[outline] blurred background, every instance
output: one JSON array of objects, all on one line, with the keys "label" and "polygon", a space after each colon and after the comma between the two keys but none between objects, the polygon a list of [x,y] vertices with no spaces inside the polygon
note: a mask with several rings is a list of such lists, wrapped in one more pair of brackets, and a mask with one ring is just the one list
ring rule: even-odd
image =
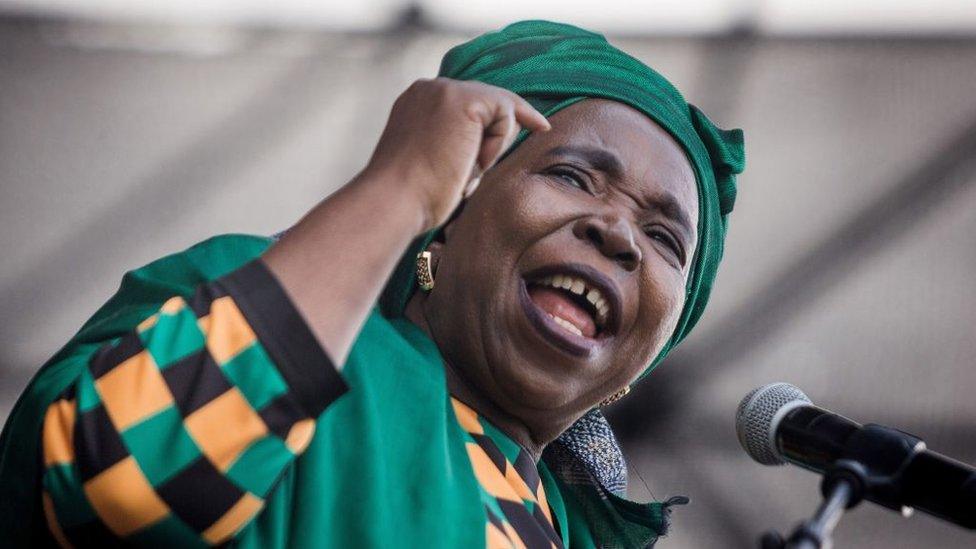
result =
[{"label": "blurred background", "polygon": [[[736,442],[732,419],[739,399],[752,387],[774,381],[791,381],[819,404],[857,419],[895,426],[922,436],[933,449],[976,464],[976,170],[976,4],[970,0],[660,0],[655,2],[466,0],[315,2],[307,0],[0,0],[0,370],[0,419],[4,419],[31,376],[115,289],[123,272],[220,232],[272,233],[284,228],[357,172],[367,160],[394,98],[415,78],[433,76],[444,51],[482,31],[524,18],[552,18],[592,28],[664,74],[721,126],[745,128],[749,154],[711,307],[694,333],[639,389],[609,410],[631,465],[631,496],[641,499],[688,495],[693,503],[674,511],[672,533],[659,544],[665,548],[750,547],[765,528],[789,530],[819,504],[818,477],[793,467],[769,468],[752,463]],[[864,504],[843,518],[834,538],[838,548],[973,547],[976,535],[920,514],[908,519]]]}]

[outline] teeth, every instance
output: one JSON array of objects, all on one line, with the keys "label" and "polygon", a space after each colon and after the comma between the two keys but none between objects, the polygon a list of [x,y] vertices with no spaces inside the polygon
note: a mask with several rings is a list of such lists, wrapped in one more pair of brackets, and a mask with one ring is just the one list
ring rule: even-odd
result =
[{"label": "teeth", "polygon": [[592,289],[587,293],[586,297],[589,302],[596,305],[600,297],[600,293],[597,289]]},{"label": "teeth", "polygon": [[[577,295],[585,295],[585,297],[595,308],[597,315],[597,324],[604,327],[608,318],[609,310],[609,306],[606,299],[599,289],[588,287],[585,281],[577,277],[561,274],[557,274],[545,278],[539,282],[540,284],[563,289],[568,290]],[[554,317],[558,321],[562,321],[566,324],[560,324],[576,334],[579,330],[570,323],[558,317]]]},{"label": "teeth", "polygon": [[549,314],[551,315],[547,315],[560,326],[568,331],[582,337],[582,333],[576,326],[560,317]]}]

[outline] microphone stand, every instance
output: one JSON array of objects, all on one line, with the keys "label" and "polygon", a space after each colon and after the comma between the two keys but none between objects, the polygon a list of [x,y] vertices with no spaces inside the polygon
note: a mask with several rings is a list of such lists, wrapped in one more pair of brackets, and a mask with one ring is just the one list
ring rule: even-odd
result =
[{"label": "microphone stand", "polygon": [[902,504],[900,481],[901,475],[916,453],[924,450],[925,445],[918,437],[883,426],[868,424],[849,440],[844,457],[833,462],[825,471],[821,487],[824,500],[812,518],[800,524],[785,541],[775,530],[767,531],[760,540],[760,548],[765,549],[828,549],[832,546],[831,535],[844,511],[857,505],[866,497],[876,503],[900,512],[904,516],[910,516],[912,508]]},{"label": "microphone stand", "polygon": [[839,521],[845,510],[857,504],[860,500],[854,499],[856,487],[851,481],[845,478],[831,479],[827,477],[823,480],[822,489],[825,495],[823,500],[813,517],[797,526],[788,539],[784,540],[776,531],[765,532],[760,541],[760,549],[830,549],[832,545],[831,537],[834,529]]}]

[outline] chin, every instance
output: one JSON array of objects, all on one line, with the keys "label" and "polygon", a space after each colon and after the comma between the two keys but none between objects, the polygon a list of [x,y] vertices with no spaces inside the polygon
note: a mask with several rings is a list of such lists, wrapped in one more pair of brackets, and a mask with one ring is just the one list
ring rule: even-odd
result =
[{"label": "chin", "polygon": [[556,413],[569,407],[574,400],[576,395],[570,392],[566,382],[558,383],[551,379],[549,373],[541,370],[535,370],[535,375],[527,375],[525,369],[518,372],[509,372],[504,380],[499,381],[500,389],[508,402],[506,407],[518,408],[525,410],[535,410]]}]

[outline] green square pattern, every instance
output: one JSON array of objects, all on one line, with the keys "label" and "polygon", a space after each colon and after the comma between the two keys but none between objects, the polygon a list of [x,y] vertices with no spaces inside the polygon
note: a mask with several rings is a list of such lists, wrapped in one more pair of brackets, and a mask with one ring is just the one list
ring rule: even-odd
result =
[{"label": "green square pattern", "polygon": [[167,366],[201,349],[205,344],[205,337],[197,323],[197,318],[189,307],[185,306],[174,314],[159,314],[159,318],[155,325],[139,334],[143,344],[161,370],[165,370]]},{"label": "green square pattern", "polygon": [[183,426],[183,419],[180,413],[173,405],[138,423],[121,433],[122,439],[146,476],[152,486],[158,486],[191,463],[202,454]]},{"label": "green square pattern", "polygon": [[265,498],[282,472],[295,457],[280,438],[274,435],[269,435],[256,441],[239,456],[225,475],[242,489]]},{"label": "green square pattern", "polygon": [[515,463],[521,450],[520,446],[509,438],[509,436],[499,430],[489,422],[485,421],[479,416],[478,419],[483,428],[485,433],[510,463]]},{"label": "green square pattern", "polygon": [[82,489],[83,485],[75,464],[71,463],[63,463],[50,466],[45,472],[42,481],[44,489],[51,497],[55,504],[58,521],[62,528],[68,528],[94,520],[96,516],[94,510],[90,505]]},{"label": "green square pattern", "polygon": [[76,384],[77,408],[77,414],[80,415],[98,406],[101,402],[101,398],[94,384],[94,380],[89,369],[85,367],[82,371]]},{"label": "green square pattern", "polygon": [[273,399],[288,392],[288,387],[269,356],[261,345],[256,341],[221,367],[226,377],[242,392],[249,403],[256,410],[260,410]]}]

